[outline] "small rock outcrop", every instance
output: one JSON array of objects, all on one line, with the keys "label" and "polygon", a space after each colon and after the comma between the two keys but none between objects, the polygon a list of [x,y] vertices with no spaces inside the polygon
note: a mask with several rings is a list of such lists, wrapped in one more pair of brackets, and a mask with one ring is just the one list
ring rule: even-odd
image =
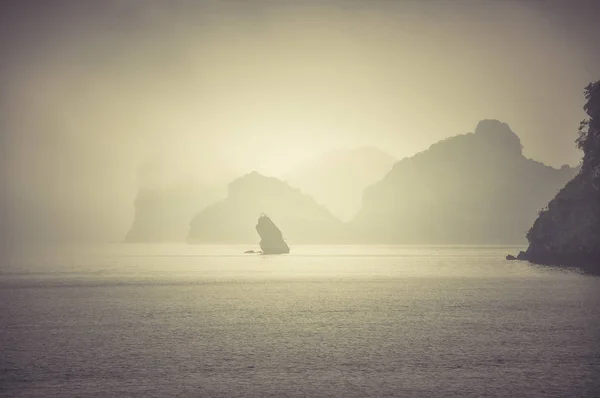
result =
[{"label": "small rock outcrop", "polygon": [[525,251],[520,251],[516,257],[514,255],[510,254],[509,253],[506,257],[506,260],[516,260],[525,261],[527,260],[527,256]]},{"label": "small rock outcrop", "polygon": [[261,238],[260,245],[263,254],[286,254],[290,251],[289,247],[283,238],[282,232],[273,222],[269,217],[263,214],[259,218],[256,226],[256,230]]}]

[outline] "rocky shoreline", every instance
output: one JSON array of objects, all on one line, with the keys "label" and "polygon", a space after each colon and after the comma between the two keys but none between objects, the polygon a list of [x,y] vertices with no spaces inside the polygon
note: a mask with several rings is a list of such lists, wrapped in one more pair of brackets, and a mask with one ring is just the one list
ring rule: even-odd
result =
[{"label": "rocky shoreline", "polygon": [[570,252],[559,252],[547,250],[529,249],[526,251],[521,251],[515,256],[509,253],[506,257],[507,260],[514,260],[527,261],[535,264],[544,265],[567,266],[586,268],[600,265],[600,254],[596,253],[578,252],[574,251]]}]

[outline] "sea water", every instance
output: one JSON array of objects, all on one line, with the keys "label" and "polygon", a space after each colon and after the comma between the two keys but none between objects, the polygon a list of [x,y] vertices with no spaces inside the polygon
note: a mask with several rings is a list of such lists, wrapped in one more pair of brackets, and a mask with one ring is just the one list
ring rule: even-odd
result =
[{"label": "sea water", "polygon": [[600,278],[577,271],[504,260],[505,255],[523,249],[516,247],[318,246],[293,246],[290,255],[270,256],[242,254],[250,246],[219,246],[114,244],[101,246],[33,247],[17,251],[0,266],[0,395],[32,397],[142,396],[146,397],[325,396],[354,397],[409,396],[600,397]]}]

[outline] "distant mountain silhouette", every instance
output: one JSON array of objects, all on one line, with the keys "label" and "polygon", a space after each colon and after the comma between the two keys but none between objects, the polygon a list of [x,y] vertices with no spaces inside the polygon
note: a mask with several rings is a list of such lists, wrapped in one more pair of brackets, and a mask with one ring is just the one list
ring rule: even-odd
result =
[{"label": "distant mountain silhouette", "polygon": [[170,187],[160,188],[156,187],[140,189],[135,200],[135,214],[133,223],[125,238],[126,242],[154,242],[185,241],[189,231],[191,220],[198,210],[224,196],[224,187],[194,183],[179,183]]},{"label": "distant mountain silhouette", "polygon": [[527,235],[530,244],[524,258],[534,263],[581,266],[595,273],[600,273],[600,80],[585,87],[585,96],[588,101],[584,108],[590,118],[582,123],[577,144],[584,154],[581,170],[577,176],[572,180],[550,201],[546,210],[542,211],[529,231]]},{"label": "distant mountain silhouette", "polygon": [[399,161],[383,179],[365,190],[362,208],[351,224],[357,239],[362,242],[396,243],[490,244],[524,243],[525,233],[540,210],[563,185],[576,174],[576,169],[566,166],[558,170],[524,157],[520,140],[508,125],[495,120],[483,120],[478,125],[475,132],[448,138],[433,145],[427,150]]},{"label": "distant mountain silhouette", "polygon": [[188,241],[192,243],[252,243],[260,240],[255,227],[258,217],[265,212],[284,233],[284,239],[292,245],[296,243],[328,243],[339,241],[343,235],[342,223],[325,208],[316,203],[314,199],[282,181],[272,177],[267,177],[253,171],[237,179],[228,185],[228,196],[223,200],[213,204],[198,213],[192,221]]},{"label": "distant mountain silhouette", "polygon": [[349,221],[357,213],[361,206],[363,190],[369,185],[378,181],[383,178],[397,160],[392,156],[378,149],[371,147],[362,147],[357,149],[347,150],[339,150],[325,153],[283,177],[287,181],[292,185],[299,188],[304,192],[314,197],[317,202],[325,206],[337,217],[344,221]]}]

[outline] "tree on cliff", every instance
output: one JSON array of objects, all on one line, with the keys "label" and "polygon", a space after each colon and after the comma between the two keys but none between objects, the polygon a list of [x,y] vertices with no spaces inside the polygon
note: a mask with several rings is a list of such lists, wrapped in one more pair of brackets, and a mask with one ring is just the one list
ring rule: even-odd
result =
[{"label": "tree on cliff", "polygon": [[599,177],[600,171],[600,80],[588,85],[585,89],[584,95],[587,102],[583,108],[589,116],[589,118],[581,122],[579,129],[579,136],[576,141],[577,145],[584,153],[582,169],[582,173],[594,173],[594,177]]}]

